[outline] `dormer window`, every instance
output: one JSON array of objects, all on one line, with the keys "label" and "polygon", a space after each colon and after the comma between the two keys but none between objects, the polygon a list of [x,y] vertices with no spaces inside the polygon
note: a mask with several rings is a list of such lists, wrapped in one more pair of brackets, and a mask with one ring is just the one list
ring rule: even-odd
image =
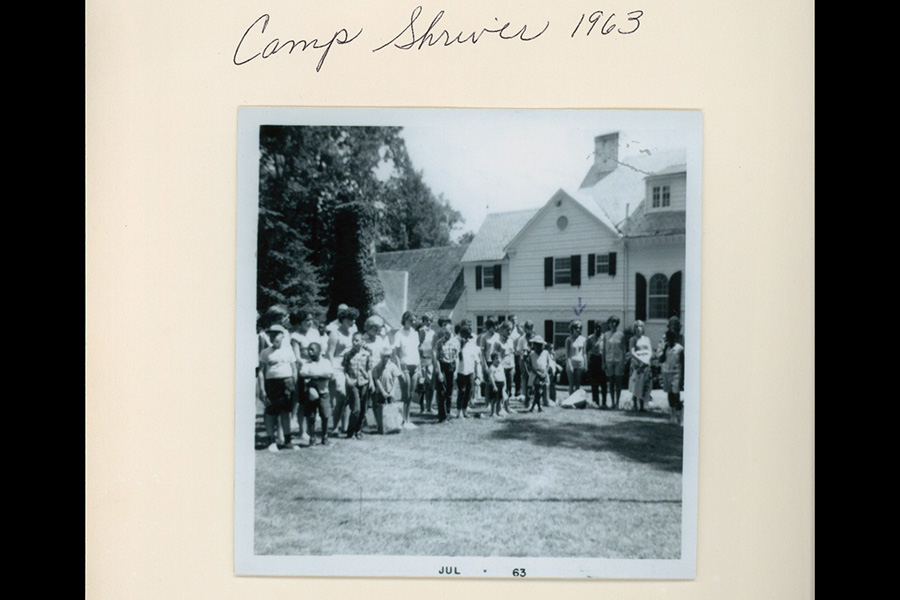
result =
[{"label": "dormer window", "polygon": [[664,208],[670,207],[671,203],[671,197],[670,186],[666,185],[652,186],[652,200],[651,205],[653,209]]}]

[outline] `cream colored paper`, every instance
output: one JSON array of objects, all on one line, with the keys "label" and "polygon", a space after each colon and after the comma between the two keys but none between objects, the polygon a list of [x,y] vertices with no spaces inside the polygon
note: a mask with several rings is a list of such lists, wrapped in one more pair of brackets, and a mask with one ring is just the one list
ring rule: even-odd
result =
[{"label": "cream colored paper", "polygon": [[[473,45],[371,52],[402,30],[417,2],[103,2],[86,4],[86,590],[87,598],[294,598],[302,595],[391,597],[433,594],[448,596],[580,597],[599,593],[620,598],[800,598],[813,596],[813,3],[619,2],[605,5],[574,2],[448,2],[422,6],[425,21],[443,9],[442,27],[476,30],[510,21],[509,32],[551,24],[541,38],[527,43],[486,38]],[[564,582],[306,579],[233,576],[235,223],[237,107],[246,105],[580,108],[690,108],[704,111],[703,263],[699,505],[697,578],[688,582]],[[235,48],[243,33],[264,13],[274,38],[330,36],[341,28],[364,31],[353,43],[333,47],[317,73],[318,53],[280,54],[235,66]],[[569,36],[581,14],[599,10],[621,14],[642,9],[640,29],[631,35]]]}]

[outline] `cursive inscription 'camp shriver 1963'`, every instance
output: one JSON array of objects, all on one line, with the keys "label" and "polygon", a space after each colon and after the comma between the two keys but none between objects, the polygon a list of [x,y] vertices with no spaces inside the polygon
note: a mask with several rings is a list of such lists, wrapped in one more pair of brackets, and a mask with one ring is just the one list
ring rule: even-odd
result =
[{"label": "cursive inscription 'camp shriver 1963'", "polygon": [[[402,29],[388,41],[372,49],[374,53],[391,49],[408,51],[464,45],[475,45],[481,40],[490,38],[508,42],[534,42],[550,30],[550,22],[515,25],[510,21],[504,22],[496,16],[488,26],[471,28],[443,27],[441,22],[445,15],[445,10],[439,10],[429,22],[427,17],[420,20],[423,12],[422,5],[412,9],[408,22],[403,23]],[[362,36],[363,27],[342,27],[323,35],[284,39],[267,34],[271,15],[263,13],[242,34],[233,53],[233,65],[243,66],[259,58],[268,59],[278,54],[292,55],[294,51],[318,53],[318,61],[314,71],[319,72],[332,49],[355,42]],[[597,10],[591,13],[582,13],[573,30],[569,24],[566,31],[568,39],[583,39],[591,36],[595,26],[599,24],[595,37],[614,35],[631,35],[639,29],[644,12],[640,10],[633,10],[619,17],[616,13]]]}]

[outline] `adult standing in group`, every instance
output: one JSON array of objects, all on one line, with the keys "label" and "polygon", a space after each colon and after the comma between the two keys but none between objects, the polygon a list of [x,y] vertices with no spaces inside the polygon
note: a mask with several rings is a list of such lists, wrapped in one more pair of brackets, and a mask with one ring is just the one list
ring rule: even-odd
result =
[{"label": "adult standing in group", "polygon": [[624,384],[625,360],[623,343],[624,339],[623,333],[618,330],[620,319],[614,315],[607,319],[607,329],[603,335],[603,353],[604,368],[607,378],[611,400],[611,407],[618,410],[621,392]]},{"label": "adult standing in group", "polygon": [[534,328],[534,323],[530,320],[526,320],[523,324],[523,333],[516,342],[516,359],[520,366],[520,389],[521,393],[517,394],[523,400],[527,408],[531,397],[530,390],[531,381],[533,376],[530,365],[531,341],[535,337]]},{"label": "adult standing in group", "polygon": [[[667,323],[667,333],[672,332],[674,336],[674,342],[684,347],[684,337],[682,334],[682,324],[678,316],[671,316]],[[667,337],[664,336],[657,348],[657,353],[660,354],[667,343]],[[679,389],[684,389],[684,371],[682,367],[679,376]],[[681,362],[683,366],[683,354],[682,353]]]},{"label": "adult standing in group", "polygon": [[[586,344],[586,352],[588,359],[588,373],[590,381],[593,403],[601,409],[607,409],[607,377],[603,367],[603,334],[606,328],[606,323],[600,321],[595,324],[595,330],[588,336]],[[602,404],[599,403],[602,390]]]},{"label": "adult standing in group", "polygon": [[518,352],[518,341],[524,334],[524,330],[522,326],[518,324],[517,315],[511,314],[506,318],[511,327],[509,336],[513,346],[514,354],[513,363],[514,361],[514,370],[513,377],[515,392],[512,387],[509,390],[509,396],[520,396],[522,391],[522,384],[521,380],[523,375],[522,364],[521,358]]},{"label": "adult standing in group", "polygon": [[419,399],[420,413],[433,413],[432,405],[434,393],[434,379],[433,350],[435,342],[435,331],[432,327],[433,318],[431,314],[427,313],[421,316],[419,331],[419,346],[420,362],[419,381],[421,385],[421,395]]},{"label": "adult standing in group", "polygon": [[[325,326],[325,333],[323,337],[331,336],[329,335],[340,327],[340,313],[350,308],[346,303],[340,303],[337,308],[337,317]],[[356,333],[357,329],[355,321],[350,327],[351,331],[350,334]]]},{"label": "adult standing in group", "polygon": [[[487,318],[484,322],[484,329],[482,333],[476,337],[476,342],[481,354],[481,358],[480,373],[487,373],[489,366],[489,359],[492,345],[497,335],[497,322],[491,318]],[[476,386],[475,393],[482,399],[487,398],[487,386]]]},{"label": "adult standing in group", "polygon": [[449,421],[452,399],[452,394],[460,350],[460,341],[454,334],[451,319],[442,317],[439,321],[439,330],[436,336],[437,340],[433,350],[433,367],[436,381],[438,408],[438,419],[441,423]]},{"label": "adult standing in group", "polygon": [[415,315],[407,310],[401,317],[401,328],[395,334],[393,345],[394,355],[397,363],[400,367],[402,374],[399,381],[403,405],[403,421],[402,426],[408,430],[417,427],[410,421],[410,406],[416,393],[415,388],[420,365],[419,342],[419,335]]},{"label": "adult standing in group", "polygon": [[[363,327],[364,333],[363,344],[369,352],[372,357],[373,367],[379,363],[384,349],[386,349],[392,354],[391,344],[387,336],[383,333],[385,328],[385,324],[382,318],[377,315],[371,315],[366,320]],[[362,406],[360,418],[360,431],[367,423],[367,410]],[[374,388],[370,390],[368,404],[375,410],[375,403],[372,401],[374,397]]]},{"label": "adult standing in group", "polygon": [[583,326],[581,321],[576,319],[570,322],[569,328],[570,333],[565,342],[566,356],[566,372],[568,380],[568,389],[570,397],[576,390],[580,390],[583,376],[587,364],[586,351],[586,339],[582,334]]},{"label": "adult standing in group", "polygon": [[459,357],[457,372],[457,418],[467,418],[467,410],[472,391],[477,380],[481,379],[480,375],[482,367],[481,351],[471,331],[471,325],[466,321],[460,327],[459,335],[461,347]]},{"label": "adult standing in group", "polygon": [[359,315],[359,311],[352,307],[347,307],[338,311],[337,318],[340,326],[329,334],[326,355],[334,370],[334,377],[330,380],[329,389],[334,405],[332,417],[334,421],[332,435],[338,435],[347,431],[349,418],[349,411],[345,411],[348,399],[343,361],[344,355],[351,350],[353,333],[351,329]]},{"label": "adult standing in group", "polygon": [[650,365],[652,353],[652,346],[649,338],[645,333],[644,321],[638,320],[633,325],[633,335],[629,343],[629,354],[632,364],[629,386],[629,390],[633,395],[634,411],[644,411],[651,398],[652,382],[652,377]]}]

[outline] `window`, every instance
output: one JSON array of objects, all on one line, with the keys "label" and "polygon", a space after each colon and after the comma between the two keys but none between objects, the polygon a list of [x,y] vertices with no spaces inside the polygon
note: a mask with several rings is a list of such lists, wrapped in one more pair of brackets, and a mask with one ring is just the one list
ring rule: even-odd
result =
[{"label": "window", "polygon": [[493,268],[485,268],[482,272],[482,287],[493,288],[494,286],[494,273]]},{"label": "window", "polygon": [[554,258],[554,284],[565,284],[571,282],[571,258],[569,257]]},{"label": "window", "polygon": [[581,256],[576,254],[568,257],[545,257],[544,262],[544,287],[550,287],[557,284],[569,284],[573,286],[581,286]]},{"label": "window", "polygon": [[570,333],[569,327],[570,321],[554,321],[554,327],[553,344],[555,349],[565,348],[566,340]]},{"label": "window", "polygon": [[652,208],[665,208],[670,206],[671,202],[670,186],[666,185],[667,186],[654,186],[652,189]]},{"label": "window", "polygon": [[596,274],[606,274],[611,277],[616,275],[616,262],[617,252],[611,252],[602,254],[588,254],[588,277],[592,277]]},{"label": "window", "polygon": [[487,266],[477,265],[475,268],[475,287],[476,291],[486,288],[501,289],[501,271],[502,267],[499,263],[495,265],[485,265]]},{"label": "window", "polygon": [[648,287],[648,307],[647,315],[648,319],[664,319],[668,318],[669,296],[669,282],[667,276],[660,274],[655,274],[650,279]]}]

